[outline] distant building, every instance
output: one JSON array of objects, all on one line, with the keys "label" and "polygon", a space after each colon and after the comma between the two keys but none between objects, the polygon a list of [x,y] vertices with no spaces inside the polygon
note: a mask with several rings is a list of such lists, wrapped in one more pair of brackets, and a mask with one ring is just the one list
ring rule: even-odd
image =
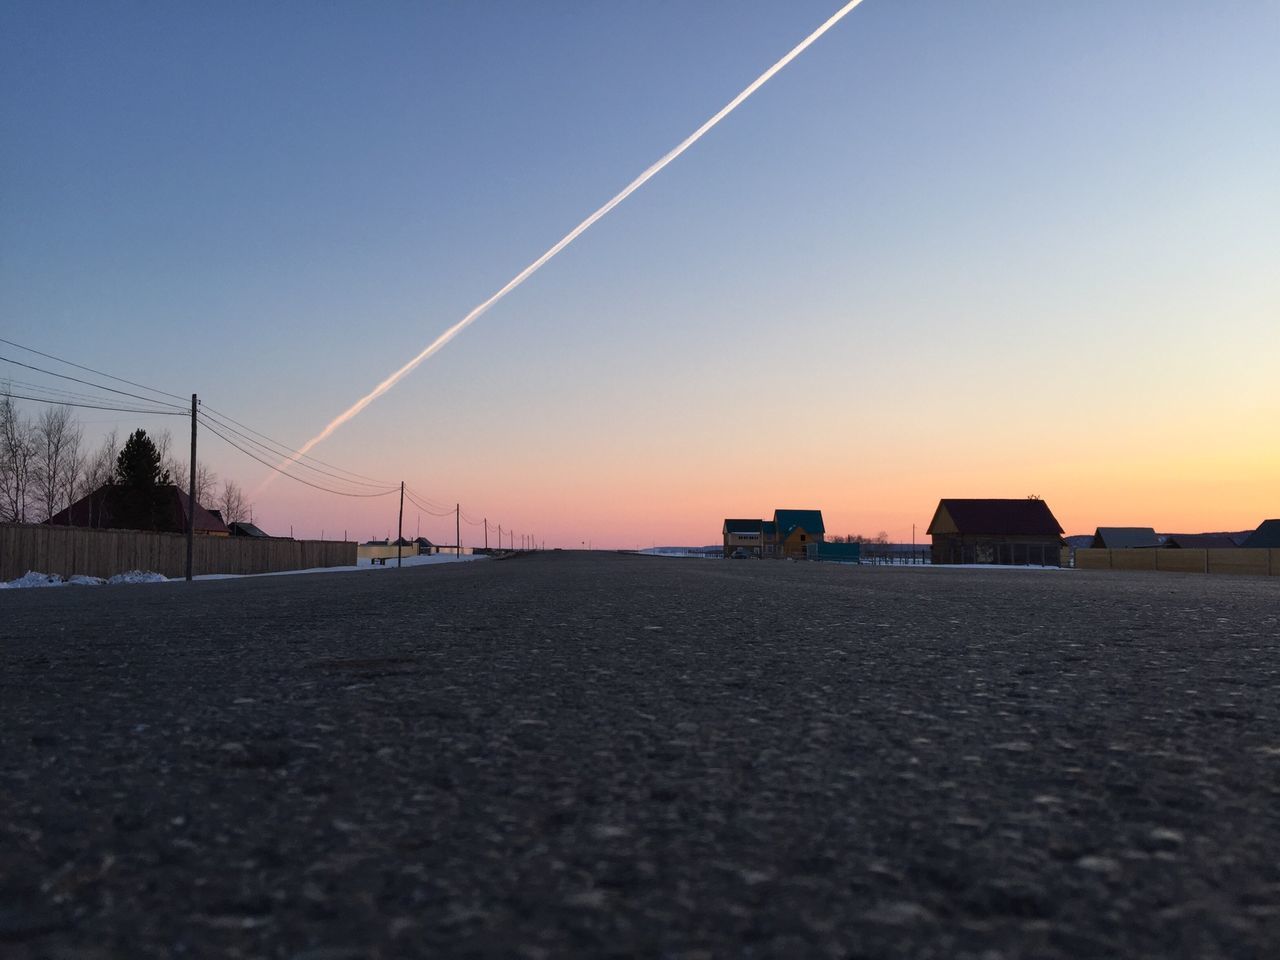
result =
[{"label": "distant building", "polygon": [[1280,519],[1270,519],[1263,522],[1241,545],[1246,548],[1261,548],[1280,549]]},{"label": "distant building", "polygon": [[728,559],[740,550],[756,557],[763,556],[764,528],[764,521],[758,518],[754,519],[726,518],[723,525],[723,556]]},{"label": "distant building", "polygon": [[820,510],[809,510],[786,509],[774,511],[774,526],[775,530],[773,539],[777,556],[788,558],[805,558],[816,550],[816,545],[823,543],[825,538],[825,528]]},{"label": "distant building", "polygon": [[1163,542],[1152,527],[1097,527],[1091,547],[1099,549],[1136,549],[1161,547]]},{"label": "distant building", "polygon": [[725,519],[723,526],[723,556],[727,558],[744,554],[755,557],[780,557],[803,558],[810,555],[813,545],[824,542],[825,532],[821,510],[774,510],[773,520],[733,518]]},{"label": "distant building", "polygon": [[941,499],[927,531],[932,538],[932,563],[937,564],[1034,564],[1050,566],[1061,566],[1062,528],[1045,502],[1037,499]]},{"label": "distant building", "polygon": [[[120,519],[119,488],[108,484],[100,487],[69,506],[46,521],[48,525],[104,529],[128,529]],[[186,533],[190,501],[187,493],[172,485],[158,487],[155,509],[156,522],[151,529],[162,532]],[[218,536],[229,536],[230,532],[220,516],[195,503],[194,508],[194,532],[201,535]]]}]

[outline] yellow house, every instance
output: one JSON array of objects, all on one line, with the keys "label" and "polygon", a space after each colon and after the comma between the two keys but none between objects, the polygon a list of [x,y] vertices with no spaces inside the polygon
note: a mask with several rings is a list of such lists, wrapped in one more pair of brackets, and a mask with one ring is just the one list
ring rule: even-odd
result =
[{"label": "yellow house", "polygon": [[822,543],[825,537],[825,528],[820,510],[804,510],[787,509],[775,510],[773,523],[774,531],[775,556],[802,559],[816,554],[817,549],[816,545]]}]

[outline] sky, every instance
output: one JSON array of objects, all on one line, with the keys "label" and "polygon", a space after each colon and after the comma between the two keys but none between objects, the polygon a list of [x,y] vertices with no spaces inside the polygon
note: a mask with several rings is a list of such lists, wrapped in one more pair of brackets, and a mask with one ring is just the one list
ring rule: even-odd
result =
[{"label": "sky", "polygon": [[[1181,531],[1250,529],[1280,510],[1280,19],[1276,0],[1040,3],[867,0],[714,130],[409,377],[311,452],[317,458],[535,537],[549,547],[718,543],[723,517],[769,515],[774,508],[821,508],[829,531],[921,539],[940,497],[1044,497],[1069,534],[1117,524]],[[837,0],[754,0],[216,4],[0,2],[0,336],[204,403],[296,449],[665,153],[836,10]],[[254,519],[269,532],[368,538],[396,532],[398,497],[349,498],[286,480],[204,431],[200,458],[254,492]],[[79,410],[87,434],[167,427],[185,445],[183,420]],[[451,541],[453,524],[408,505],[404,529]]]}]

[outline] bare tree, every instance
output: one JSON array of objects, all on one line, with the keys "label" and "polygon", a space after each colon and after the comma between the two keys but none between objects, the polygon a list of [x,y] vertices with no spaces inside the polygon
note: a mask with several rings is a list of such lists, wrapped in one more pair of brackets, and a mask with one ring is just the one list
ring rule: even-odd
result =
[{"label": "bare tree", "polygon": [[[197,466],[195,488],[195,495],[197,504],[212,504],[217,495],[217,474],[205,464],[197,461]],[[184,472],[184,480],[188,475]]]},{"label": "bare tree", "polygon": [[247,520],[251,509],[244,496],[243,492],[233,480],[228,480],[224,483],[222,492],[217,504],[222,513],[224,522],[228,524]]},{"label": "bare tree", "polygon": [[81,497],[110,482],[114,473],[120,446],[117,432],[113,429],[103,440],[98,449],[88,456],[80,475],[80,487],[78,492]]},{"label": "bare tree", "polygon": [[[72,462],[78,451],[78,439],[80,430],[68,406],[47,407],[34,425],[35,452],[32,479],[35,486],[34,499],[40,518],[46,520],[56,513],[63,501],[67,474],[75,469]],[[72,451],[73,439],[76,451]]]},{"label": "bare tree", "polygon": [[66,442],[65,467],[62,478],[62,485],[59,491],[60,503],[67,508],[78,499],[83,474],[86,464],[86,457],[81,451],[83,439],[82,427],[77,423],[74,429],[68,433]]},{"label": "bare tree", "polygon": [[24,419],[7,391],[0,395],[0,520],[24,523],[34,492],[31,486],[36,450],[35,432],[31,423]]}]

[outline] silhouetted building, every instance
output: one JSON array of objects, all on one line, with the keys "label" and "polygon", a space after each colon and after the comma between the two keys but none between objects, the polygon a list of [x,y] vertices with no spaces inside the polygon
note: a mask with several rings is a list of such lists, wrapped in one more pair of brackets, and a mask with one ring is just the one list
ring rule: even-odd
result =
[{"label": "silhouetted building", "polygon": [[1044,501],[1036,499],[941,499],[927,532],[932,538],[932,563],[937,564],[1003,564],[1060,566],[1063,530]]},{"label": "silhouetted building", "polygon": [[[101,487],[72,504],[46,521],[49,525],[104,529],[137,529],[121,519],[131,514],[120,498],[128,495],[127,489],[107,484]],[[169,485],[155,488],[155,502],[150,512],[153,522],[148,529],[163,532],[186,533],[188,509],[191,502],[187,494],[175,486]],[[230,531],[220,517],[196,503],[194,507],[194,532],[201,535],[228,536]]]},{"label": "silhouetted building", "polygon": [[1246,548],[1261,548],[1280,549],[1280,519],[1270,519],[1263,522],[1241,545]]},{"label": "silhouetted building", "polygon": [[1162,541],[1153,528],[1147,527],[1097,527],[1091,547],[1101,549],[1132,549],[1157,548],[1162,546]]}]

